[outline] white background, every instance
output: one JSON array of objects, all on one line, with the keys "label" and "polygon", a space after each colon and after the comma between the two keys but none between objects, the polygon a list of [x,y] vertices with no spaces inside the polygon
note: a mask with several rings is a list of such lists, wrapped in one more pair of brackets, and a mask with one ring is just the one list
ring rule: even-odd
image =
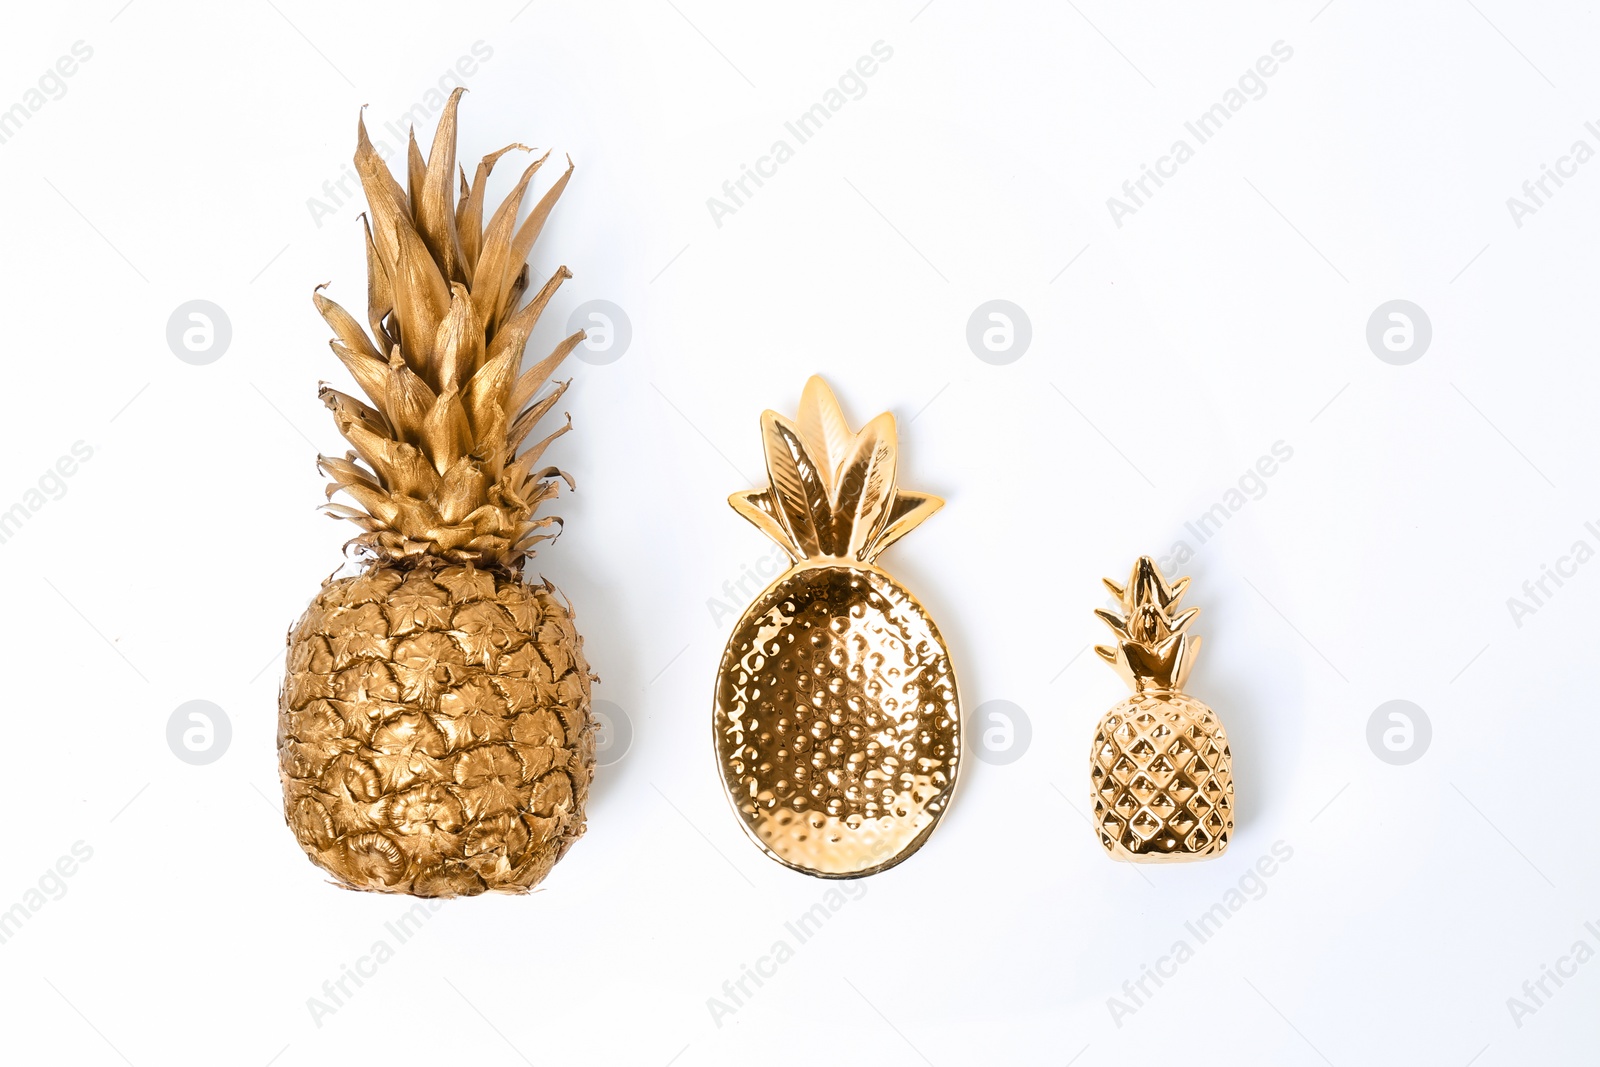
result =
[{"label": "white background", "polygon": [[[709,0],[461,5],[108,1],[8,11],[0,108],[16,103],[79,40],[94,54],[0,149],[8,402],[0,464],[0,510],[20,502],[76,440],[94,454],[5,544],[7,844],[0,858],[0,910],[59,887],[0,948],[0,1039],[8,1062],[288,1065],[362,1062],[1045,1064],[1505,1064],[1593,1062],[1600,964],[1589,960],[1528,1015],[1506,1003],[1600,927],[1594,831],[1594,562],[1517,620],[1506,603],[1581,540],[1598,549],[1593,405],[1600,163],[1589,163],[1517,226],[1506,202],[1600,119],[1596,14],[1583,5],[1470,2],[1184,5],[896,3],[794,7],[785,15]],[[367,953],[410,902],[334,890],[305,859],[279,814],[273,733],[284,636],[353,531],[322,517],[314,454],[344,449],[315,394],[319,378],[345,382],[309,298],[316,282],[355,309],[365,292],[356,204],[317,220],[307,203],[346,168],[362,103],[377,135],[481,40],[490,50],[461,109],[463,160],[517,140],[571,154],[579,169],[532,259],[535,275],[574,269],[528,351],[548,351],[581,301],[606,298],[627,310],[633,343],[610,365],[570,361],[573,431],[555,450],[580,487],[560,502],[567,532],[532,565],[571,595],[604,698],[630,717],[632,748],[598,775],[585,836],[535,895],[449,902],[331,1014],[315,1019],[307,1001]],[[723,500],[763,480],[756,421],[765,406],[791,412],[810,373],[827,374],[855,424],[886,408],[900,418],[904,485],[944,495],[948,506],[883,559],[929,607],[951,645],[967,714],[996,699],[1025,709],[1032,743],[1014,763],[967,760],[950,814],[919,855],[874,879],[729,1016],[707,1007],[835,885],[783,870],[746,841],[727,805],[709,741],[713,675],[732,617],[711,603],[771,549]],[[1085,646],[1102,638],[1099,579],[1184,539],[1205,645],[1189,689],[1217,709],[1233,738],[1240,825],[1229,853],[1205,864],[1139,869],[1107,861],[1087,824],[1089,736],[1123,685]],[[719,227],[705,204],[881,40],[894,53],[826,126]],[[1106,205],[1280,40],[1294,52],[1252,99],[1120,228]],[[181,363],[165,342],[168,315],[193,298],[224,308],[234,337],[214,364]],[[965,339],[973,309],[998,297],[1026,310],[1033,343],[1008,366],[979,361]],[[226,709],[232,745],[208,766],[181,763],[166,743],[168,716],[194,698]],[[1425,309],[1434,339],[1409,366],[1381,362],[1365,340],[1368,316],[1394,298]],[[1368,717],[1395,698],[1425,710],[1433,742],[1415,763],[1388,765],[1367,744]],[[1185,530],[1280,440],[1294,455],[1202,546]],[[1278,841],[1293,853],[1203,946],[1183,925],[1221,901]],[[1123,989],[1182,938],[1196,953],[1137,1006]],[[58,884],[45,873],[80,840],[93,856]]]}]

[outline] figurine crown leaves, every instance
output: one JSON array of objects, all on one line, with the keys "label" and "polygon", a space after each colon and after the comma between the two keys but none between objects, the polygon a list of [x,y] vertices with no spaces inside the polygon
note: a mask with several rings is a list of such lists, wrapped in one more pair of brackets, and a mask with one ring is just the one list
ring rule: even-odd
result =
[{"label": "figurine crown leaves", "polygon": [[330,504],[324,509],[363,528],[353,543],[394,561],[430,556],[516,569],[535,543],[552,538],[556,517],[533,518],[537,506],[557,493],[557,478],[572,482],[559,468],[538,465],[543,452],[571,423],[518,452],[568,386],[560,381],[535,400],[563,359],[585,338],[582,330],[560,342],[548,357],[520,372],[524,348],[540,315],[570,272],[562,265],[527,303],[529,251],[572,174],[572,163],[518,225],[528,185],[549,154],[533,161],[485,224],[486,188],[494,164],[516,144],[483,157],[470,184],[456,160],[457,108],[464,89],[457,88],[446,103],[426,161],[412,133],[407,155],[407,187],[403,188],[373,146],[361,119],[354,162],[370,208],[366,226],[368,330],[351,314],[316,290],[314,303],[337,337],[329,343],[372,405],[323,384],[320,395],[353,450],[341,458],[319,457],[319,467],[333,479],[327,496],[343,491],[360,507]]},{"label": "figurine crown leaves", "polygon": [[1096,646],[1096,653],[1112,664],[1133,690],[1158,689],[1182,689],[1200,645],[1200,638],[1185,631],[1201,609],[1197,608],[1178,611],[1178,602],[1190,582],[1186,576],[1168,584],[1152,558],[1143,555],[1135,564],[1126,586],[1119,586],[1107,578],[1102,581],[1120,603],[1122,614],[1099,608],[1094,613],[1111,627],[1119,640],[1115,646]]},{"label": "figurine crown leaves", "polygon": [[797,559],[852,559],[866,564],[942,506],[940,497],[898,489],[896,424],[891,413],[881,413],[857,432],[851,432],[834,395],[821,376],[812,376],[804,388],[797,417],[792,420],[768,409],[760,421],[770,487],[737,493],[729,497],[731,506]]}]

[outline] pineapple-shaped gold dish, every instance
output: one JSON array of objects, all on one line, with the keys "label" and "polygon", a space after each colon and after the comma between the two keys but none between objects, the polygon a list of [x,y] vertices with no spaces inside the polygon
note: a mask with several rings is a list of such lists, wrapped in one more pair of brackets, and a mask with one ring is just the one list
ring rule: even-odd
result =
[{"label": "pineapple-shaped gold dish", "polygon": [[947,806],[956,782],[960,742],[959,700],[949,655],[932,620],[913,596],[874,562],[879,554],[943,505],[937,497],[898,489],[896,428],[892,414],[882,413],[853,434],[826,382],[814,376],[806,384],[795,421],[766,410],[761,421],[770,488],[732,495],[732,507],[785,549],[795,562],[756,597],[733,629],[719,668],[714,713],[715,746],[729,795],[745,830],[769,856],[796,870],[821,877],[856,878],[895,866],[923,845]]},{"label": "pineapple-shaped gold dish", "polygon": [[1113,666],[1134,691],[1131,697],[1105,714],[1096,729],[1091,760],[1094,811],[1101,843],[1113,859],[1137,862],[1179,862],[1219,855],[1226,850],[1233,830],[1233,786],[1229,745],[1222,725],[1212,709],[1182,691],[1201,639],[1186,630],[1200,609],[1177,610],[1189,578],[1168,584],[1150,556],[1138,559],[1126,587],[1104,580],[1121,605],[1122,614],[1102,609],[1095,612],[1118,635],[1116,646],[1096,646],[1096,652]]}]

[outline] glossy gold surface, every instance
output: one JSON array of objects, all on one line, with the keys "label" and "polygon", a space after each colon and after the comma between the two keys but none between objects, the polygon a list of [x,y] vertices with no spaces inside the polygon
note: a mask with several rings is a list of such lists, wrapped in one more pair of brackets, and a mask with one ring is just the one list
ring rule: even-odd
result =
[{"label": "glossy gold surface", "polygon": [[371,404],[324,384],[319,393],[353,450],[341,458],[319,456],[319,466],[355,505],[327,504],[326,511],[361,527],[352,543],[367,566],[360,576],[327,582],[288,638],[288,670],[280,696],[278,742],[286,821],[309,856],[348,888],[432,896],[524,891],[538,883],[584,830],[584,804],[594,764],[588,669],[570,609],[548,584],[525,583],[524,560],[561,520],[534,514],[568,476],[539,460],[565,426],[524,448],[542,418],[558,403],[566,383],[543,389],[559,364],[585,336],[575,333],[525,372],[519,364],[537,318],[569,272],[561,266],[528,302],[528,252],[571,174],[570,164],[519,225],[518,215],[540,158],[484,223],[486,181],[503,150],[484,157],[470,184],[455,162],[459,88],[449,98],[426,161],[412,137],[404,189],[386,168],[359,122],[355,162],[370,208],[366,325],[316,290],[313,301],[336,336],[331,347]]},{"label": "glossy gold surface", "polygon": [[959,739],[955,680],[936,628],[911,595],[876,567],[807,564],[783,576],[760,595],[736,627],[719,671],[716,729],[719,756],[734,806],[754,839],[776,860],[809,873],[836,876],[868,874],[900,861],[920,846],[942,813],[953,783]]},{"label": "glossy gold surface", "polygon": [[734,627],[719,668],[714,713],[714,741],[731,802],[747,833],[768,855],[794,869],[822,877],[858,877],[894,866],[921,847],[944,812],[955,786],[960,754],[959,698],[953,669],[937,628],[914,597],[873,562],[880,552],[943,504],[936,498],[897,489],[897,448],[893,416],[884,413],[853,434],[823,379],[813,377],[806,385],[798,417],[791,421],[768,410],[761,419],[771,488],[732,496],[732,506],[789,551],[796,563],[763,591]]},{"label": "glossy gold surface", "polygon": [[1100,841],[1112,858],[1136,862],[1179,862],[1218,855],[1226,850],[1233,831],[1233,787],[1230,752],[1225,731],[1212,709],[1182,691],[1201,640],[1186,631],[1200,609],[1177,610],[1189,579],[1168,584],[1150,556],[1140,557],[1126,586],[1104,581],[1121,603],[1121,612],[1095,611],[1119,638],[1115,646],[1096,646],[1096,652],[1115,667],[1135,694],[1105,715],[1096,728],[1090,763],[1095,817]]}]

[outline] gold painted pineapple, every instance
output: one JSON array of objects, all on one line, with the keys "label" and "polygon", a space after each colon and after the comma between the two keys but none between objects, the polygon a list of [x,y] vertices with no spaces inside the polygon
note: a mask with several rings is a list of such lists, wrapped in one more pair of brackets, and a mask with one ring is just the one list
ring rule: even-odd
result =
[{"label": "gold painted pineapple", "polygon": [[765,411],[761,427],[771,488],[733,494],[732,507],[789,552],[795,563],[759,594],[734,627],[719,669],[714,715],[715,745],[731,800],[745,830],[768,855],[794,869],[822,877],[858,877],[896,865],[922,846],[945,810],[955,786],[960,745],[960,715],[955,675],[937,628],[914,597],[873,562],[880,553],[943,505],[941,499],[898,489],[895,419],[885,412],[852,434],[826,382],[813,376],[805,387],[796,421]]},{"label": "gold painted pineapple", "polygon": [[1174,862],[1221,855],[1233,833],[1233,787],[1230,752],[1225,731],[1212,709],[1182,691],[1201,639],[1185,631],[1200,609],[1178,611],[1177,603],[1190,581],[1186,576],[1169,585],[1150,556],[1140,557],[1126,586],[1104,583],[1121,602],[1122,614],[1100,609],[1095,613],[1112,628],[1118,639],[1116,646],[1096,646],[1096,652],[1114,666],[1135,694],[1106,714],[1097,726],[1091,757],[1094,811],[1101,843],[1114,859],[1138,862]]},{"label": "gold painted pineapple", "polygon": [[585,829],[584,806],[594,764],[589,672],[570,610],[549,583],[523,582],[524,558],[559,519],[533,516],[565,475],[539,461],[564,426],[523,450],[538,421],[559,401],[567,383],[558,383],[535,399],[561,360],[584,338],[581,332],[561,342],[550,356],[519,375],[525,343],[540,314],[569,272],[562,266],[525,305],[528,252],[571,174],[571,164],[518,227],[517,216],[539,159],[484,224],[486,182],[501,150],[486,157],[454,198],[457,89],[444,110],[427,161],[411,139],[408,194],[387,170],[360,123],[355,161],[372,212],[366,243],[370,337],[354,317],[316,291],[313,301],[337,336],[330,345],[372,404],[323,385],[320,394],[353,450],[341,458],[319,457],[319,466],[358,506],[326,505],[330,513],[357,523],[365,568],[358,576],[328,581],[289,635],[286,678],[280,696],[278,741],[286,820],[309,856],[347,888],[430,896],[525,891],[540,881]]}]

